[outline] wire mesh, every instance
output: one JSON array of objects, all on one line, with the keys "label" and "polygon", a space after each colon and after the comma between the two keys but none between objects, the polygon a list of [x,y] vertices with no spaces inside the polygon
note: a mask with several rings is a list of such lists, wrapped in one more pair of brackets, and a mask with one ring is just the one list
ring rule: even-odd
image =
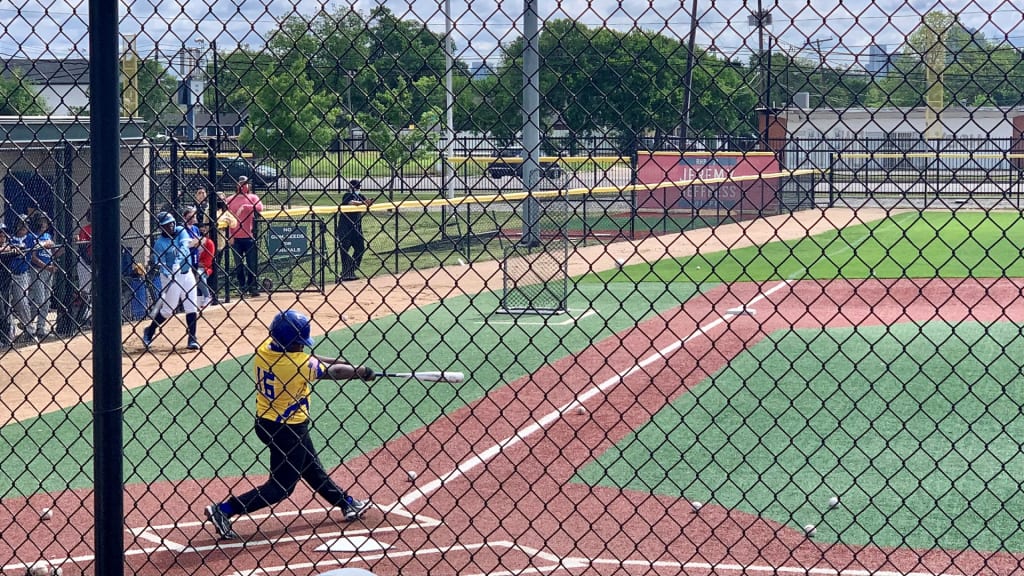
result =
[{"label": "wire mesh", "polygon": [[1024,574],[1021,359],[1024,144],[1022,10],[1016,3],[809,2],[485,3],[455,0],[390,3],[264,2],[104,5],[13,0],[0,8],[0,401],[0,570],[5,574],[404,574]]}]

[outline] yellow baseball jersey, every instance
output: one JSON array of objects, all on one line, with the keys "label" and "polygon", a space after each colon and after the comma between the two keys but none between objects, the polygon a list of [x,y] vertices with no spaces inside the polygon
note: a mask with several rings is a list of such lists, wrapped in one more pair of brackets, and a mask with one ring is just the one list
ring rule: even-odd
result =
[{"label": "yellow baseball jersey", "polygon": [[309,417],[309,408],[310,382],[323,376],[319,361],[309,353],[280,351],[271,346],[271,339],[267,339],[258,348],[255,355],[256,409],[257,417],[281,423],[296,424],[305,422]]}]

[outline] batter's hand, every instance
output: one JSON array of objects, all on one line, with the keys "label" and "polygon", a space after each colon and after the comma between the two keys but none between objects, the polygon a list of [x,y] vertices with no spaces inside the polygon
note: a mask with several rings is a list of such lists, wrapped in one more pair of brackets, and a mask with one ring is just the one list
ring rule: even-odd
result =
[{"label": "batter's hand", "polygon": [[362,364],[361,366],[356,367],[355,372],[356,375],[360,380],[368,382],[373,381],[376,377],[375,371],[371,368]]}]

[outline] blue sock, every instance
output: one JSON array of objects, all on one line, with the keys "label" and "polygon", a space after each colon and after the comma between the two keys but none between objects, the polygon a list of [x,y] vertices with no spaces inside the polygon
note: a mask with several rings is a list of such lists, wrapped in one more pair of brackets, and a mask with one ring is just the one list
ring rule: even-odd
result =
[{"label": "blue sock", "polygon": [[223,502],[218,505],[219,510],[229,517],[235,515],[233,508],[229,502]]}]

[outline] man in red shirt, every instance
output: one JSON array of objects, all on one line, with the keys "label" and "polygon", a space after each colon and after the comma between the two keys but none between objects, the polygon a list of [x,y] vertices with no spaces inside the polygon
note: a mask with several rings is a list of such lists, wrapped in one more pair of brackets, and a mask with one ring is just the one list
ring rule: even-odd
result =
[{"label": "man in red shirt", "polygon": [[227,206],[230,212],[238,219],[239,225],[228,233],[236,261],[235,272],[238,284],[238,288],[241,296],[251,295],[256,297],[260,294],[257,282],[257,275],[258,253],[253,235],[253,228],[255,217],[263,210],[263,206],[258,196],[251,192],[247,176],[240,176],[235,193],[227,199]]},{"label": "man in red shirt", "polygon": [[91,317],[91,295],[93,247],[91,240],[93,232],[91,221],[91,208],[86,210],[81,222],[82,224],[75,237],[78,258],[76,267],[79,291],[83,304],[83,321],[88,322]]}]

